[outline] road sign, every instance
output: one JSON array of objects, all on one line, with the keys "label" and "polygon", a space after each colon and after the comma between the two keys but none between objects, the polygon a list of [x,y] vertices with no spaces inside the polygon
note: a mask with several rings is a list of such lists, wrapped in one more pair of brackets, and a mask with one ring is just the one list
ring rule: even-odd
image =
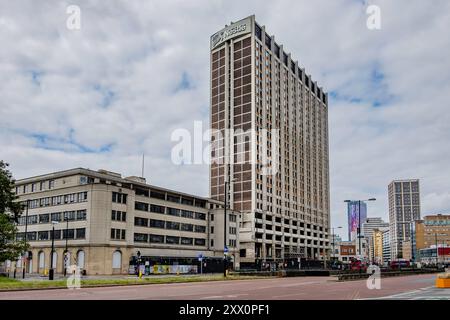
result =
[{"label": "road sign", "polygon": [[201,262],[203,258],[203,256],[201,252],[198,256],[198,261],[200,261]]},{"label": "road sign", "polygon": [[228,248],[226,245],[224,248],[224,253],[228,253]]}]

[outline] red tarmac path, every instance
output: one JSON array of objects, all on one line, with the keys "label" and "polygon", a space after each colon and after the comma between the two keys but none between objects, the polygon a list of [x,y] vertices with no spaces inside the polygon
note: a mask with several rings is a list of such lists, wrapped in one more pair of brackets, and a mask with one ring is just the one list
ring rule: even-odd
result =
[{"label": "red tarmac path", "polygon": [[[384,297],[411,292],[428,292],[425,290],[433,290],[436,275],[428,274],[386,278],[381,279],[381,289],[369,290],[366,286],[366,280],[361,280],[341,282],[337,282],[335,277],[297,277],[248,280],[217,281],[192,283],[158,284],[112,287],[90,288],[82,288],[77,290],[61,289],[5,292],[0,292],[0,299],[63,299],[86,300],[121,299],[158,299],[181,300],[185,299],[194,300],[279,300],[328,299],[344,300],[374,298]],[[450,289],[438,289],[440,295],[447,295],[450,299]]]}]

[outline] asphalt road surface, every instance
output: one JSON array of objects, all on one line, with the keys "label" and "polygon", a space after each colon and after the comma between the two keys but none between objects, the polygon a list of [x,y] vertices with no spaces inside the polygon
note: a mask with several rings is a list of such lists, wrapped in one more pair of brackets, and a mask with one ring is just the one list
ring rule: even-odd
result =
[{"label": "asphalt road surface", "polygon": [[415,275],[401,277],[381,278],[381,289],[367,289],[366,280],[339,282],[333,277],[298,277],[249,280],[217,281],[192,283],[158,284],[112,287],[90,288],[82,288],[77,290],[61,289],[0,292],[0,299],[28,299],[32,300],[39,299],[62,299],[77,300],[128,299],[211,300],[295,300],[313,299],[318,300],[389,299],[445,299],[450,300],[450,289],[439,289],[434,287],[436,275]]}]

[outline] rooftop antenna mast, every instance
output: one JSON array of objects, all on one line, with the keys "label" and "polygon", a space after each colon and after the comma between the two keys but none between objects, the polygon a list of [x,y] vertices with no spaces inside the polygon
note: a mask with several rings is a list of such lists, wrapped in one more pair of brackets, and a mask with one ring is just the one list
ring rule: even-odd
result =
[{"label": "rooftop antenna mast", "polygon": [[142,166],[141,177],[144,177],[144,168],[145,156],[143,152],[142,159]]}]

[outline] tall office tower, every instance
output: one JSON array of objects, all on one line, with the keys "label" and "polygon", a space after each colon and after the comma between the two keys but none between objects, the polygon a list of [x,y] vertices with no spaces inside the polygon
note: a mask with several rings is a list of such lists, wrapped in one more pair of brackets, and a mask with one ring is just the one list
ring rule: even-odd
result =
[{"label": "tall office tower", "polygon": [[389,218],[390,228],[391,250],[391,260],[403,257],[402,252],[402,245],[404,241],[409,241],[412,231],[414,228],[414,221],[419,220],[421,216],[420,209],[420,199],[419,180],[415,179],[411,179],[409,180],[396,180],[391,182],[388,187],[389,205]]},{"label": "tall office tower", "polygon": [[[365,222],[367,218],[367,204],[361,200],[360,204],[359,201],[352,201],[347,203],[348,225],[348,237],[349,241],[354,241],[357,237],[357,231],[358,227],[362,227],[363,222]],[[361,211],[359,214],[359,210]],[[362,229],[361,232],[362,235]]]},{"label": "tall office tower", "polygon": [[[389,227],[389,223],[384,221],[379,217],[375,217],[373,218],[367,218],[362,224],[362,235],[367,239],[369,257],[370,261],[375,261],[377,254],[377,249],[376,245],[379,244],[381,247],[381,233],[379,234],[380,238],[380,243],[378,243],[374,237],[374,231],[384,229]],[[381,256],[381,249],[380,251],[380,258]]]},{"label": "tall office tower", "polygon": [[294,265],[302,258],[320,260],[326,259],[329,254],[329,187],[328,118],[327,95],[271,35],[250,16],[224,28],[211,36],[211,117],[212,141],[210,179],[210,194],[213,199],[224,200],[226,195],[231,207],[241,212],[242,220],[240,239],[241,267],[254,267],[264,263],[288,262]]}]

